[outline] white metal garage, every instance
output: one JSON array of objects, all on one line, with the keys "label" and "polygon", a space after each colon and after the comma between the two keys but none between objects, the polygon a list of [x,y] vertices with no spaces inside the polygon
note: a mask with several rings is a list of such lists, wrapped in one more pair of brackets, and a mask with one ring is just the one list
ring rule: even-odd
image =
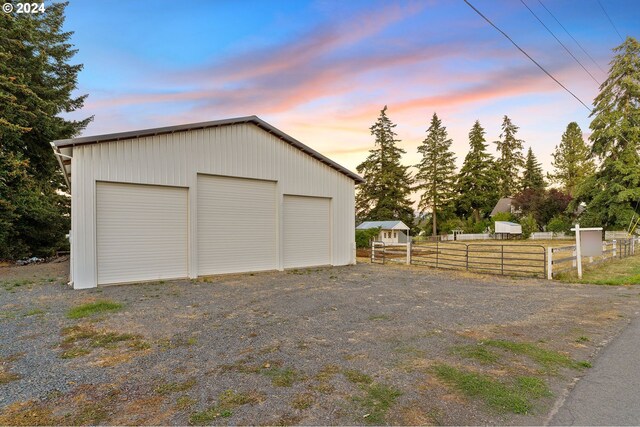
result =
[{"label": "white metal garage", "polygon": [[75,288],[88,288],[103,284],[134,282],[170,278],[193,278],[203,275],[325,265],[344,265],[355,263],[355,184],[363,181],[360,177],[258,118],[250,116],[240,118],[56,141],[52,144],[71,190],[71,280]]},{"label": "white metal garage", "polygon": [[331,265],[331,199],[327,198],[284,195],[284,268],[312,266]]},{"label": "white metal garage", "polygon": [[97,233],[97,284],[104,284],[187,277],[188,268],[187,258],[188,248],[188,208],[187,189],[163,186],[97,182],[96,191]]},{"label": "white metal garage", "polygon": [[256,271],[277,269],[277,232],[276,183],[271,181],[215,176],[199,175],[197,183],[198,197],[198,275],[208,275],[222,273]]}]

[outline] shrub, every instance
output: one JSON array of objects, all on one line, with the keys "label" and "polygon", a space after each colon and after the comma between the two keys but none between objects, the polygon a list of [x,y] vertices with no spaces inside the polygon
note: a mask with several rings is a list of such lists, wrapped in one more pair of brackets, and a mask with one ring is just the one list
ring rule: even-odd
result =
[{"label": "shrub", "polygon": [[356,248],[367,248],[371,245],[371,241],[375,239],[379,235],[381,228],[379,227],[363,230],[356,230],[355,236],[356,244]]},{"label": "shrub", "polygon": [[569,232],[572,225],[571,220],[567,217],[563,215],[555,215],[549,222],[546,227],[546,231],[557,233],[565,232]]},{"label": "shrub", "polygon": [[529,214],[520,219],[519,223],[521,223],[523,236],[525,239],[530,237],[532,233],[538,231],[538,226],[536,221],[532,214]]}]

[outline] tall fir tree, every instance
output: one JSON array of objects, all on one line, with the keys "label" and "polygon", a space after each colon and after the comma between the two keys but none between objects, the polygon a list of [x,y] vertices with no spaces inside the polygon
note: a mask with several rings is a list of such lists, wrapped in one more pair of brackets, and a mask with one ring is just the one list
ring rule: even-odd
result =
[{"label": "tall fir tree", "polygon": [[501,128],[500,140],[495,141],[496,146],[499,156],[496,162],[496,171],[498,175],[499,191],[500,197],[510,197],[516,194],[520,187],[520,172],[524,165],[524,158],[522,153],[524,141],[517,138],[518,127],[514,125],[509,117],[505,115],[503,121]]},{"label": "tall fir tree", "polygon": [[450,148],[453,141],[449,137],[446,130],[436,113],[434,113],[425,139],[418,148],[418,152],[423,155],[420,163],[415,166],[419,169],[416,174],[416,189],[423,191],[418,207],[421,212],[431,209],[432,216],[432,234],[437,236],[437,218],[438,214],[451,210],[455,195],[455,157]]},{"label": "tall fir tree", "polygon": [[525,190],[530,189],[538,191],[539,190],[543,191],[546,185],[545,184],[543,172],[541,165],[538,161],[533,152],[530,146],[525,161],[524,173],[523,171],[521,190]]},{"label": "tall fir tree", "polygon": [[469,151],[466,156],[456,182],[456,209],[458,213],[464,216],[472,215],[477,223],[484,216],[488,215],[498,200],[498,196],[493,158],[487,151],[487,146],[485,136],[485,130],[477,119],[469,133]]},{"label": "tall fir tree", "polygon": [[50,141],[76,136],[92,118],[79,121],[67,120],[58,116],[62,113],[71,112],[82,107],[85,97],[73,97],[72,92],[77,88],[77,75],[83,66],[68,64],[76,52],[69,42],[72,33],[63,31],[65,3],[47,4],[45,12],[31,15],[12,13],[0,13],[0,148],[1,162],[8,167],[6,176],[14,177],[6,182],[2,191],[5,212],[14,212],[11,221],[4,234],[6,241],[0,243],[12,246],[13,250],[4,252],[14,257],[32,254],[41,256],[50,254],[64,243],[64,234],[69,230],[69,198],[60,193],[65,190],[63,177],[49,144]]},{"label": "tall fir tree", "polygon": [[549,179],[553,182],[560,183],[566,192],[572,196],[575,194],[577,187],[595,171],[595,166],[590,149],[585,142],[583,138],[582,131],[576,122],[570,122],[567,127],[561,138],[561,142],[554,150],[552,164],[554,171],[548,175]]},{"label": "tall fir tree", "polygon": [[365,161],[358,165],[357,170],[365,180],[359,187],[356,197],[356,215],[359,220],[386,220],[399,219],[411,227],[414,221],[414,213],[410,197],[413,180],[407,167],[401,164],[401,156],[407,152],[397,146],[398,140],[394,131],[395,126],[387,116],[387,105],[381,111],[376,123],[370,128],[371,133],[375,138],[375,146]]},{"label": "tall fir tree", "polygon": [[615,55],[612,59],[608,77],[600,87],[600,92],[595,99],[590,128],[592,132],[590,139],[593,154],[599,158],[601,162],[595,174],[580,185],[577,190],[576,199],[588,203],[581,219],[584,224],[602,226],[608,229],[627,229],[634,216],[639,213],[637,209],[640,201],[640,43],[632,37],[627,37],[623,43],[614,49]]}]

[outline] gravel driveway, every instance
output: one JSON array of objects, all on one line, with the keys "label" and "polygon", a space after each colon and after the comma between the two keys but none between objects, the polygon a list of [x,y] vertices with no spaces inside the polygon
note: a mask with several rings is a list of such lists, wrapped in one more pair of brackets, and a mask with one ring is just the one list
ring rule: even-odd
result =
[{"label": "gravel driveway", "polygon": [[[195,281],[175,281],[106,287],[76,292],[63,285],[66,263],[0,269],[0,424],[330,424],[542,424],[553,403],[580,372],[573,364],[546,371],[525,355],[496,350],[501,359],[488,363],[460,352],[489,340],[507,340],[555,351],[576,361],[589,361],[600,346],[615,335],[636,315],[640,301],[640,288],[576,285],[446,272],[415,267],[362,264],[356,266],[221,276]],[[504,382],[524,371],[541,379],[552,394],[539,394],[526,414],[516,414],[487,405],[487,401],[464,393],[434,373],[433,367],[443,363],[485,374]],[[100,300],[123,306],[85,317],[69,318],[69,309]]]}]

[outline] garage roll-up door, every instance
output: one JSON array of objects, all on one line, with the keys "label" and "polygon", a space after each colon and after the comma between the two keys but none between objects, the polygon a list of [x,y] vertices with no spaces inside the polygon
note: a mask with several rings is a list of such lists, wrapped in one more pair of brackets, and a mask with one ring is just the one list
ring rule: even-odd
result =
[{"label": "garage roll-up door", "polygon": [[275,182],[240,178],[202,175],[198,175],[197,201],[198,205],[197,217],[198,221],[197,233],[198,237],[198,275],[206,275],[224,273],[256,271],[277,269],[277,247],[276,186]]},{"label": "garage roll-up door", "polygon": [[324,265],[331,265],[331,216],[330,212],[331,200],[327,198],[295,196],[284,195],[284,267],[289,268]]},{"label": "garage roll-up door", "polygon": [[98,182],[96,190],[97,248],[97,274],[98,284],[106,284],[188,277],[188,260],[188,190],[184,188],[117,183]]}]

